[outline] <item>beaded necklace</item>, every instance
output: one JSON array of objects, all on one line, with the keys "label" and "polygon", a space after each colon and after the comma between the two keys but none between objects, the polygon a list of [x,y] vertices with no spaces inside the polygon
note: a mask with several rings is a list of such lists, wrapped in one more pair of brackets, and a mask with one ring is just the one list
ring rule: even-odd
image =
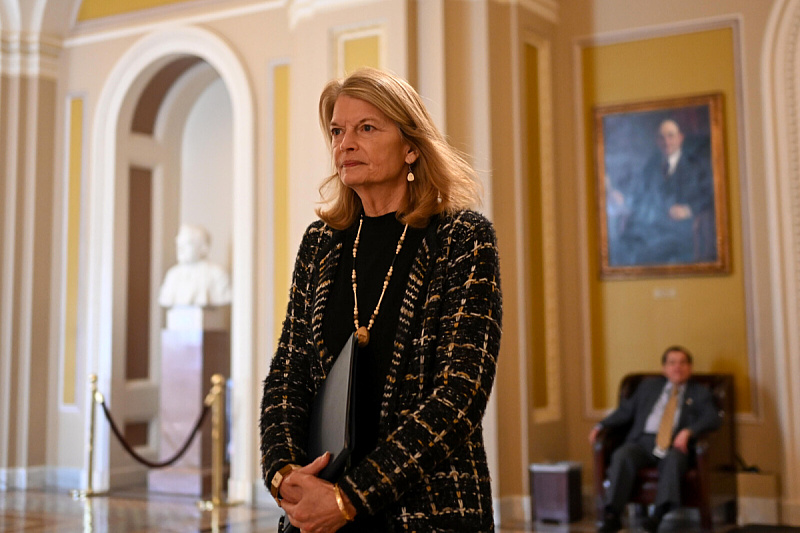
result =
[{"label": "beaded necklace", "polygon": [[359,325],[359,316],[357,290],[356,265],[356,259],[362,225],[363,225],[363,215],[359,222],[358,230],[353,247],[352,285],[354,298],[354,323],[358,340],[359,346],[364,347],[369,343],[370,331],[379,312],[382,301],[392,275],[395,262],[402,248],[406,235],[408,224],[406,224],[397,245],[394,257],[386,275],[381,293],[375,308],[366,327]]}]

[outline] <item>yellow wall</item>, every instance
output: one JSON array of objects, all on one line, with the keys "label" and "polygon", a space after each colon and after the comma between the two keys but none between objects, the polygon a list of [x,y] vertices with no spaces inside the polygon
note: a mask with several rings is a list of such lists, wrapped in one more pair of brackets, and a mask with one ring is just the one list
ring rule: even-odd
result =
[{"label": "yellow wall", "polygon": [[75,388],[78,297],[81,201],[82,157],[83,123],[83,99],[77,98],[70,101],[69,131],[68,203],[67,212],[67,246],[66,299],[63,325],[64,331],[63,388],[62,403],[67,404],[75,404]]},{"label": "yellow wall", "polygon": [[132,12],[144,9],[166,5],[188,2],[193,0],[83,0],[77,18],[78,21],[84,21],[114,15]]},{"label": "yellow wall", "polygon": [[526,275],[529,282],[527,342],[530,356],[531,384],[529,388],[531,395],[531,408],[543,408],[548,406],[547,365],[547,347],[545,335],[546,314],[545,307],[543,232],[542,208],[541,142],[539,134],[540,123],[539,108],[539,70],[538,51],[534,45],[524,44],[526,86],[525,96],[526,102],[527,160],[527,207],[525,211],[527,221],[528,252],[527,256]]},{"label": "yellow wall", "polygon": [[367,66],[377,68],[381,68],[380,59],[380,38],[376,35],[365,37],[346,40],[344,44],[344,65],[346,73],[350,73],[361,67]]},{"label": "yellow wall", "polygon": [[[599,410],[616,405],[616,387],[622,376],[631,371],[660,369],[659,355],[670,344],[683,344],[695,354],[695,372],[729,372],[735,375],[738,412],[752,411],[748,372],[748,345],[743,270],[737,132],[733,35],[730,28],[657,38],[585,48],[582,56],[583,94],[586,141],[586,161],[593,161],[593,106],[720,92],[724,95],[724,134],[732,269],[730,275],[670,277],[650,279],[605,281],[599,280],[597,215],[595,203],[595,178],[593,165],[588,165],[586,179],[590,193],[587,208],[590,215],[590,286],[592,318],[592,354],[593,406]],[[664,290],[675,295],[670,298],[655,298],[655,292]]]}]

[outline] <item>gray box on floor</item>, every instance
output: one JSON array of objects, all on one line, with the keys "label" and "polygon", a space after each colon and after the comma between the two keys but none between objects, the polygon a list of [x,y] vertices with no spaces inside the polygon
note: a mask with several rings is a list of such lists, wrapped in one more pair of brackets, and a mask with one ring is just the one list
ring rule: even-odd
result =
[{"label": "gray box on floor", "polygon": [[572,522],[582,519],[581,472],[581,463],[568,461],[555,463],[535,463],[530,465],[529,469],[530,479],[531,509],[535,520],[541,521]]}]

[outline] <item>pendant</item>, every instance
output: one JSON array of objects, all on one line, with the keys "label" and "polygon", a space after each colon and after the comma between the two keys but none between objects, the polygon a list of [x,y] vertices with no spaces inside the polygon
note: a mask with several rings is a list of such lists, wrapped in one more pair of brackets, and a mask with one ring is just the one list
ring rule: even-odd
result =
[{"label": "pendant", "polygon": [[369,332],[367,328],[362,326],[357,329],[356,334],[359,346],[364,348],[369,342]]}]

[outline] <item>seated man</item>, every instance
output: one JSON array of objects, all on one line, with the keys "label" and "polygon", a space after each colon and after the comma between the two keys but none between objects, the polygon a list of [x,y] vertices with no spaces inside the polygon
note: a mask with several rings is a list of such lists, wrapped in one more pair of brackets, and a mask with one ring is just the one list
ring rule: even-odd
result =
[{"label": "seated man", "polygon": [[599,531],[603,533],[620,531],[621,527],[620,516],[629,498],[637,472],[640,468],[657,466],[659,470],[657,492],[653,514],[645,520],[644,529],[651,533],[656,532],[664,515],[680,505],[681,480],[688,469],[690,442],[695,435],[717,429],[722,423],[721,414],[716,410],[710,389],[690,380],[692,369],[692,355],[684,348],[672,345],[662,355],[663,377],[653,377],[642,382],[631,397],[623,401],[616,410],[605,418],[590,431],[589,440],[593,445],[601,428],[614,428],[632,424],[624,443],[613,452],[608,473],[610,485],[606,493],[605,511]]}]

